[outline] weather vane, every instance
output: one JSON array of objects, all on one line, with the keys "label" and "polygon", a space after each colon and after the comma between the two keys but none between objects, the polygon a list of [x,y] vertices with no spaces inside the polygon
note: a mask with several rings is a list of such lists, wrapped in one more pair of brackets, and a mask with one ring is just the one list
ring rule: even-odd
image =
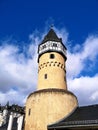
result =
[{"label": "weather vane", "polygon": [[52,30],[54,26],[52,23],[50,27]]}]

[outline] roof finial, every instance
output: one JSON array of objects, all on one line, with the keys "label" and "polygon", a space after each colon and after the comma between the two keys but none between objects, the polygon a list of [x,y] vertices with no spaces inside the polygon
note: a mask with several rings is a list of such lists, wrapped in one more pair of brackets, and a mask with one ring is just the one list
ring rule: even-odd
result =
[{"label": "roof finial", "polygon": [[53,29],[54,25],[52,24],[51,23],[50,29]]}]

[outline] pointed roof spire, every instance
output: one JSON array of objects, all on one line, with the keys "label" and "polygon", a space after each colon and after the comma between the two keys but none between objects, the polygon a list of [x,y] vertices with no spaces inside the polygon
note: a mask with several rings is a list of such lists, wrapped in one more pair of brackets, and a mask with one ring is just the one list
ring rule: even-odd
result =
[{"label": "pointed roof spire", "polygon": [[51,28],[47,35],[45,36],[41,44],[45,43],[43,42],[52,41],[61,42],[61,38],[58,38],[58,37],[53,29],[53,25],[51,25]]},{"label": "pointed roof spire", "polygon": [[51,52],[54,51],[59,53],[63,55],[66,61],[66,52],[67,48],[66,47],[63,43],[61,38],[58,37],[53,29],[52,25],[51,28],[48,33],[44,38],[42,42],[39,44],[38,49],[38,55],[39,53],[38,61],[39,63],[39,57],[43,54],[47,52]]},{"label": "pointed roof spire", "polygon": [[53,29],[54,25],[52,24],[51,23],[50,29]]}]

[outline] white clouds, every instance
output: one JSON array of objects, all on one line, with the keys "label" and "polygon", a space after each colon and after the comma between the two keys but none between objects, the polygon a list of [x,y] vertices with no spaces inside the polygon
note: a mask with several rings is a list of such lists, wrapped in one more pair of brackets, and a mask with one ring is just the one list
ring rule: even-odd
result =
[{"label": "white clouds", "polygon": [[96,91],[90,95],[92,96],[90,97],[91,101],[96,101],[97,100],[98,102],[98,91]]},{"label": "white clouds", "polygon": [[[98,37],[91,36],[87,38],[85,42],[81,45],[81,49],[79,45],[78,46],[79,49],[77,53],[77,51],[73,53],[72,53],[68,51],[67,54],[68,59],[67,64],[67,71],[68,77],[72,77],[72,78],[77,76],[84,70],[88,70],[89,72],[90,68],[90,67],[94,67],[92,66],[96,61],[98,59],[96,59],[98,56]],[[88,62],[89,59],[90,63],[88,64],[85,63]],[[87,66],[88,65],[90,66]]]},{"label": "white clouds", "polygon": [[84,66],[82,58],[81,60],[81,55],[79,53],[73,54],[69,52],[67,52],[67,60],[68,58],[67,63],[67,74],[68,78],[73,78],[77,76],[79,74],[81,74],[79,73],[83,70]]},{"label": "white clouds", "polygon": [[86,104],[84,105],[98,103],[98,75],[93,76],[95,77],[91,77],[87,76],[78,78],[70,79],[68,81],[68,85],[69,89],[75,93],[78,97],[79,103],[81,105]]},{"label": "white clouds", "polygon": [[[36,89],[37,83],[37,71],[38,67],[37,60],[37,51],[38,45],[41,41],[44,34],[46,35],[47,31],[43,34],[41,34],[37,31],[34,32],[34,33],[29,36],[30,43],[29,41],[28,46],[22,47],[23,51],[21,52],[20,48],[17,46],[15,46],[13,41],[10,42],[14,44],[10,45],[8,41],[4,41],[5,44],[2,43],[2,46],[0,46],[0,101],[1,103],[5,102],[5,104],[8,100],[12,103],[17,103],[21,104],[24,103],[26,98],[29,93]],[[75,45],[71,48],[74,52],[70,52],[70,50],[67,50],[67,76],[68,88],[78,96],[80,106],[81,105],[98,103],[98,82],[97,84],[98,78],[98,74],[97,70],[93,75],[91,78],[87,72],[85,76],[81,75],[83,71],[89,72],[91,66],[91,68],[93,72],[94,63],[98,62],[97,61],[98,51],[98,37],[93,35],[88,37],[85,41],[85,42],[80,45]],[[67,48],[67,44],[69,43],[68,38],[68,32],[64,29],[55,29],[58,36],[61,37]],[[87,61],[89,60],[90,62]]]},{"label": "white clouds", "polygon": [[[97,58],[98,56],[98,37],[91,36],[86,39],[86,40],[82,45],[83,49],[82,47],[81,50],[73,54],[73,53],[68,52],[67,70],[68,86],[70,90],[74,92],[78,96],[79,102],[81,105],[86,104],[84,105],[98,103],[98,71],[95,72],[93,77],[90,77],[89,74],[86,73],[86,76],[79,76],[83,74],[82,72],[85,71],[89,73],[90,69],[93,71],[94,67],[98,68],[96,67],[98,66],[94,66],[96,62],[98,62]],[[98,70],[97,68],[96,70]]]},{"label": "white clouds", "polygon": [[24,94],[18,91],[16,91],[12,89],[11,89],[5,93],[0,92],[0,103],[4,104],[8,101],[10,101],[10,103],[21,104],[25,103],[24,102],[24,100],[25,96],[23,95]]},{"label": "white clouds", "polygon": [[[25,57],[25,53],[27,52],[21,53],[19,53],[19,48],[13,45],[8,45],[6,42],[6,45],[2,45],[0,48],[0,93],[0,102],[7,102],[8,100],[12,103],[17,102],[19,102],[20,105],[21,104],[24,96],[25,99],[25,97],[30,91],[35,90],[37,82],[37,65],[36,58],[37,60],[37,55],[38,54],[34,53],[34,56],[31,58],[33,59]],[[29,54],[30,55],[32,56],[29,51],[29,50],[32,45],[32,43],[26,50]],[[11,89],[15,86],[19,89],[15,90]],[[32,47],[32,52],[35,52],[35,49],[34,51]],[[21,103],[20,101],[21,98]],[[36,44],[35,45],[36,47]],[[37,47],[36,48],[37,50]]]},{"label": "white clouds", "polygon": [[85,42],[84,45],[84,49],[82,53],[82,57],[84,58],[88,58],[92,61],[94,61],[96,57],[97,55],[98,57],[98,37],[91,35],[93,36],[89,36]]},{"label": "white clouds", "polygon": [[55,28],[55,31],[56,33],[59,38],[62,38],[62,41],[65,45],[65,47],[68,41],[68,37],[69,35],[66,29],[64,28],[59,29]]}]

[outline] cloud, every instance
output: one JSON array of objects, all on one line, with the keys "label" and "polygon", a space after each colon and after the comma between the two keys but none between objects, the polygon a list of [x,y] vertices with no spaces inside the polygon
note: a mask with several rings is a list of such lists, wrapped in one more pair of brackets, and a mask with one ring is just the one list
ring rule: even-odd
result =
[{"label": "cloud", "polygon": [[[95,67],[93,66],[97,61],[96,62],[98,55],[98,37],[94,36],[89,36],[86,40],[81,46],[81,49],[80,46],[81,45],[77,45],[75,46],[79,48],[78,53],[77,50],[77,49],[75,49],[76,51],[73,52],[73,53],[68,50],[67,55],[68,60],[67,61],[67,73],[68,71],[67,76],[69,77],[73,77],[71,78],[75,77],[79,76],[78,75],[82,73],[82,71],[87,70],[85,71],[90,71],[90,67],[92,69],[91,67]],[[73,47],[72,49],[74,50]]]},{"label": "cloud", "polygon": [[[68,51],[68,56],[67,67],[67,71],[68,85],[69,89],[77,95],[79,102],[80,106],[81,105],[93,104],[98,103],[98,70],[97,68],[95,73],[93,70],[98,67],[94,65],[98,62],[97,57],[98,59],[98,37],[91,35],[93,36],[89,36],[86,40],[82,45],[82,46],[81,50],[75,51],[77,52],[72,53]],[[93,72],[93,75],[94,76],[90,76],[90,73]],[[84,73],[84,72],[86,72],[85,76]],[[79,48],[80,50],[80,47]]]},{"label": "cloud", "polygon": [[87,59],[87,58],[91,60],[92,61],[96,60],[96,56],[98,56],[98,37],[96,36],[90,35],[92,36],[89,36],[86,40],[84,44],[83,52],[81,53],[83,58],[83,59]]},{"label": "cloud", "polygon": [[83,69],[84,67],[83,59],[81,57],[80,53],[77,53],[75,54],[68,51],[67,54],[67,63],[66,61],[67,66],[66,71],[67,69],[67,77],[69,78],[73,78],[79,75]]},{"label": "cloud", "polygon": [[[23,95],[24,94],[19,91],[13,90],[15,89],[11,89],[5,93],[0,92],[0,100],[1,102],[0,103],[3,104],[4,104],[8,101],[10,101],[10,104],[13,104],[11,103],[16,104],[23,105],[24,103],[25,96]],[[19,101],[20,101],[20,102],[19,103]]]},{"label": "cloud", "polygon": [[[36,43],[34,44],[33,45],[31,41],[30,45],[24,51],[20,53],[20,49],[19,47],[14,45],[14,42],[13,45],[8,44],[7,41],[3,41],[7,44],[3,44],[2,42],[2,46],[0,46],[0,98],[0,102],[3,103],[7,102],[9,99],[10,103],[18,102],[19,103],[22,104],[23,96],[25,99],[25,96],[36,89],[37,81],[37,52],[36,54],[37,47]],[[16,87],[17,88],[16,90],[12,89]],[[31,51],[31,46],[32,48],[32,54]],[[27,56],[25,56],[26,54],[27,52]],[[20,103],[20,99],[21,99],[21,103]],[[35,50],[34,48],[35,46]],[[18,98],[19,96],[19,100]]]},{"label": "cloud", "polygon": [[98,91],[95,91],[95,92],[91,94],[90,100],[93,101],[98,101]]},{"label": "cloud", "polygon": [[[29,36],[29,42],[24,44],[20,43],[22,47],[18,46],[17,45],[13,40],[7,41],[9,40],[2,41],[2,45],[0,47],[0,102],[4,104],[8,101],[11,103],[24,104],[27,97],[30,93],[31,92],[36,90],[37,86],[37,79],[38,75],[37,70],[38,72],[37,56],[37,52],[38,44],[42,41],[43,37],[48,33],[47,29],[45,29],[44,33],[40,33],[37,29],[31,34]],[[75,93],[78,98],[79,102],[80,105],[84,105],[98,103],[98,82],[97,84],[98,79],[98,75],[97,68],[95,72],[92,71],[94,70],[96,66],[98,54],[98,37],[94,35],[88,36],[84,42],[84,43],[74,45],[74,47],[70,46],[69,43],[71,44],[71,43],[68,38],[69,34],[66,30],[65,28],[59,29],[55,28],[55,30],[58,36],[62,38],[64,44],[68,47],[67,54],[67,63],[66,61],[67,67],[67,81],[68,89],[74,93]],[[89,76],[90,72],[93,72],[93,76]],[[69,50],[74,50],[72,51]],[[85,71],[85,76],[84,74]]]},{"label": "cloud", "polygon": [[84,105],[98,103],[98,75],[96,75],[92,77],[86,76],[83,77],[82,75],[80,78],[69,79],[68,81],[68,85],[69,89],[70,90],[75,93],[78,97],[79,103],[80,105]]}]

